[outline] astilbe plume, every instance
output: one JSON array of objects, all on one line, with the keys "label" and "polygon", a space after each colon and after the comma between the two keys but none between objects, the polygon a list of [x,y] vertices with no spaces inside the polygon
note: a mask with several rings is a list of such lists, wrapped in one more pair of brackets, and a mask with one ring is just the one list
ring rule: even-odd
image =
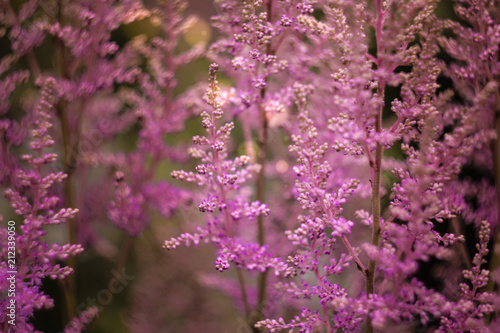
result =
[{"label": "astilbe plume", "polygon": [[87,327],[88,327],[98,314],[98,309],[95,307],[91,307],[79,313],[78,316],[71,320],[65,328],[64,333],[78,333],[83,331]]},{"label": "astilbe plume", "polygon": [[[135,114],[125,108],[125,102],[117,93],[117,87],[136,84],[141,74],[135,55],[130,46],[120,47],[110,38],[113,32],[123,25],[148,17],[150,13],[140,1],[131,0],[118,3],[106,1],[87,1],[63,2],[53,7],[51,13],[58,19],[54,21],[50,16],[41,25],[44,31],[54,40],[56,48],[56,61],[59,78],[57,82],[57,90],[62,99],[58,106],[58,113],[60,120],[60,135],[59,140],[63,154],[63,167],[68,173],[68,185],[66,189],[66,199],[82,209],[83,213],[74,220],[71,237],[100,252],[99,244],[104,242],[96,231],[103,227],[95,222],[105,220],[107,206],[101,203],[108,201],[113,189],[111,176],[102,177],[96,165],[101,164],[114,167],[125,164],[123,154],[107,155],[104,147],[115,139],[121,133],[127,132],[137,120]],[[80,187],[83,181],[91,178],[102,178],[97,181],[101,186],[93,185]],[[75,194],[75,188],[79,188],[79,194]]]},{"label": "astilbe plume", "polygon": [[189,150],[193,156],[201,159],[201,163],[196,168],[196,172],[176,171],[172,172],[172,176],[176,179],[195,183],[206,188],[206,196],[198,206],[199,210],[208,214],[206,227],[197,226],[197,233],[185,233],[175,238],[165,241],[164,248],[173,249],[182,244],[187,245],[197,245],[202,241],[213,243],[217,248],[217,257],[215,263],[215,268],[220,271],[228,270],[232,264],[236,267],[241,295],[243,310],[248,317],[250,313],[250,302],[241,269],[262,272],[271,267],[280,268],[280,262],[266,251],[266,247],[247,239],[241,232],[247,224],[251,224],[259,216],[266,216],[270,213],[266,205],[258,201],[251,201],[244,188],[245,182],[253,177],[255,173],[259,171],[259,165],[249,163],[250,157],[243,155],[232,159],[228,159],[227,144],[234,124],[229,122],[220,126],[216,125],[223,115],[224,100],[220,96],[216,75],[219,65],[211,64],[209,74],[209,88],[206,95],[207,104],[212,108],[211,112],[203,111],[201,115],[203,119],[202,126],[209,132],[207,136],[193,136],[193,143],[198,146]]},{"label": "astilbe plume", "polygon": [[[133,151],[123,155],[107,152],[100,164],[106,168],[118,169],[114,177],[115,195],[108,208],[108,216],[116,226],[122,229],[128,234],[119,257],[126,258],[125,251],[130,252],[132,242],[151,251],[151,244],[144,245],[138,238],[148,234],[160,232],[166,220],[186,215],[191,216],[192,203],[197,195],[190,190],[179,187],[168,179],[161,179],[157,176],[162,171],[165,164],[186,162],[188,156],[185,144],[174,139],[175,135],[185,130],[185,123],[188,118],[199,113],[200,106],[205,104],[200,96],[205,86],[198,84],[191,87],[179,89],[177,71],[204,56],[206,47],[205,42],[200,42],[188,49],[182,51],[181,40],[184,35],[199,19],[194,15],[185,16],[187,1],[157,1],[151,5],[149,10],[151,22],[158,28],[159,33],[149,40],[145,35],[136,36],[128,46],[131,52],[140,60],[139,64],[145,68],[137,80],[137,86],[123,87],[120,91],[120,96],[136,119],[139,130]],[[142,331],[145,324],[152,330],[161,330],[162,320],[143,321],[154,311],[159,313],[161,308],[170,313],[168,303],[159,307],[157,303],[137,301],[130,310],[135,314],[126,324],[133,331]],[[160,280],[153,283],[138,284],[133,290],[135,299],[142,299],[142,295],[154,295],[160,299],[164,299],[172,293],[167,287],[156,291],[156,286],[165,284],[154,270],[144,267],[138,279],[150,280]],[[163,239],[149,236],[146,241],[160,247]],[[118,164],[107,163],[107,159],[113,163],[116,157],[124,157]],[[187,274],[186,270],[179,270],[177,275]],[[170,283],[168,287],[174,290],[176,286]]]},{"label": "astilbe plume", "polygon": [[[83,251],[82,247],[78,244],[49,244],[42,237],[47,233],[46,226],[62,224],[75,216],[78,210],[71,208],[60,208],[60,198],[52,192],[53,185],[62,182],[66,179],[66,174],[59,172],[46,172],[47,167],[54,163],[57,158],[56,154],[43,152],[53,146],[54,142],[48,131],[52,128],[51,115],[56,98],[54,88],[55,82],[54,78],[44,78],[42,83],[41,96],[33,111],[32,117],[33,121],[32,140],[30,146],[33,153],[23,155],[22,159],[29,167],[19,166],[14,176],[18,186],[6,190],[5,194],[17,214],[23,217],[23,222],[19,227],[19,234],[15,237],[16,267],[7,267],[7,233],[6,228],[2,226],[2,292],[7,289],[9,271],[18,270],[15,275],[16,283],[15,301],[16,307],[15,325],[9,326],[7,313],[2,311],[1,320],[2,330],[6,331],[9,327],[11,331],[20,332],[33,331],[32,320],[34,311],[44,308],[50,308],[54,306],[53,300],[44,293],[42,287],[43,278],[58,279],[62,281],[74,271],[71,267],[63,266],[59,263]],[[73,332],[80,332],[84,324],[89,322],[97,313],[93,310],[89,310],[86,320],[79,325],[80,329],[76,330],[76,325]],[[1,303],[3,309],[7,308],[8,299],[3,299]]]},{"label": "astilbe plume", "polygon": [[[499,77],[500,71],[499,53],[500,31],[500,13],[498,1],[458,1],[455,5],[455,12],[464,23],[447,20],[443,22],[450,33],[450,37],[440,37],[439,44],[451,59],[447,64],[442,64],[444,73],[452,82],[456,98],[450,101],[444,122],[448,126],[464,120],[464,128],[477,135],[470,144],[470,155],[467,160],[467,168],[460,180],[456,182],[455,189],[461,195],[455,196],[454,205],[460,209],[461,217],[466,226],[472,222],[476,230],[480,229],[484,219],[490,222],[494,233],[494,246],[489,264],[489,268],[491,272],[487,289],[491,293],[495,287],[495,279],[498,274],[499,260],[498,249],[500,230],[498,223],[500,205],[499,178],[500,173],[499,142],[500,127],[499,123],[500,103]],[[472,169],[482,171],[475,174],[467,171]],[[485,142],[481,145],[475,145],[476,140]],[[498,304],[495,311],[498,311]]]}]

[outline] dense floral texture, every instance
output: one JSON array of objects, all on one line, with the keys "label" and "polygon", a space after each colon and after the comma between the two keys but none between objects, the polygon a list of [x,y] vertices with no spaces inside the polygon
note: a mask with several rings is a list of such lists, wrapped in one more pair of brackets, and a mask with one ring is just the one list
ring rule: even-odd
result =
[{"label": "dense floral texture", "polygon": [[[166,161],[184,161],[183,147],[174,147],[164,141],[164,134],[183,130],[185,120],[191,113],[192,97],[174,96],[176,70],[202,55],[204,47],[200,45],[179,54],[176,50],[180,38],[189,25],[183,22],[186,5],[183,1],[158,2],[147,9],[141,1],[83,1],[38,1],[16,2],[2,1],[0,13],[2,48],[0,71],[2,78],[0,181],[13,208],[9,216],[21,228],[33,228],[26,214],[46,214],[47,223],[35,223],[36,229],[19,232],[17,243],[17,260],[21,260],[23,267],[33,262],[31,268],[36,277],[25,277],[25,267],[18,275],[18,289],[31,278],[38,296],[26,297],[24,303],[18,302],[17,328],[22,331],[32,326],[33,310],[52,307],[50,298],[41,287],[43,277],[57,278],[65,294],[62,314],[64,326],[76,313],[76,281],[70,273],[79,264],[76,259],[67,255],[84,250],[77,243],[97,252],[101,257],[117,261],[116,270],[121,271],[129,256],[133,242],[150,224],[155,211],[167,218],[188,199],[188,191],[176,188],[168,181],[155,179],[159,163]],[[149,41],[138,35],[124,45],[115,40],[117,32],[125,26],[148,18],[161,27],[161,32]],[[102,232],[108,224],[108,218],[116,226],[128,233],[121,252]],[[47,233],[43,225],[63,223],[66,219],[69,225],[66,229],[53,227],[51,234],[70,243],[63,247],[40,238]],[[113,149],[120,135],[134,136],[140,127],[135,149],[124,152]],[[34,86],[40,82],[50,82],[42,91],[42,106],[48,110],[29,112],[33,104]],[[95,315],[95,310],[89,310],[70,322],[70,331],[80,331]],[[31,145],[38,155],[26,155],[28,126],[32,122],[41,127],[34,132],[40,143]],[[36,241],[52,249],[50,262],[54,265],[54,271],[33,264],[43,260]],[[69,266],[61,268],[57,262],[67,259]],[[51,149],[50,153],[40,156],[42,147]],[[26,163],[31,164],[34,171],[23,171]],[[7,322],[2,309],[2,327],[7,328]],[[83,309],[88,302],[84,300],[77,308]],[[41,206],[32,209],[26,205],[33,205],[32,201]],[[50,167],[53,172],[48,177],[44,173]],[[70,207],[52,216],[61,207]],[[2,293],[7,282],[4,278],[2,282]],[[34,189],[28,188],[31,183],[36,184]],[[54,138],[49,140],[49,130]]]},{"label": "dense floral texture", "polygon": [[[6,199],[2,207],[0,282],[0,328],[22,332],[38,330],[39,309],[64,308],[58,330],[81,332],[99,313],[132,284],[127,325],[131,331],[158,331],[421,332],[494,332],[499,320],[500,246],[500,53],[500,2],[496,0],[384,0],[238,0],[192,1],[202,18],[186,15],[187,2],[179,0],[15,1],[0,0],[0,183]],[[96,287],[96,297],[79,295],[73,273],[89,276],[83,268],[89,258],[108,264],[110,281]],[[16,261],[16,325],[10,326],[7,309],[10,272],[7,259],[14,240]],[[60,308],[51,286],[50,280],[57,280],[64,295]],[[199,70],[184,74],[189,66],[208,68],[208,90]],[[211,31],[205,11],[213,11],[214,38],[208,41]],[[17,221],[16,235],[9,234],[7,219]],[[227,298],[234,317],[221,313]],[[191,42],[193,31],[206,38]],[[43,58],[48,49],[53,59]]]},{"label": "dense floral texture", "polygon": [[[20,332],[32,331],[33,327],[30,322],[33,312],[42,308],[49,308],[54,306],[53,300],[45,295],[42,290],[42,279],[46,277],[53,279],[65,279],[73,270],[69,267],[60,265],[56,261],[67,260],[70,255],[76,255],[84,250],[78,244],[67,244],[63,245],[46,243],[42,238],[46,233],[43,227],[63,223],[74,217],[78,210],[71,208],[57,208],[60,202],[60,197],[50,194],[53,185],[64,181],[67,175],[63,173],[45,173],[46,167],[55,162],[57,155],[43,152],[54,145],[54,141],[49,134],[51,126],[51,115],[55,101],[54,79],[48,77],[42,84],[41,96],[33,111],[32,117],[34,124],[32,132],[33,140],[30,145],[33,153],[23,155],[22,159],[29,165],[29,169],[19,168],[13,176],[18,186],[6,190],[5,195],[16,213],[24,218],[24,222],[19,228],[19,234],[12,242],[5,229],[2,230],[2,290],[11,289],[8,277],[14,276],[15,280],[14,298],[17,315],[13,318],[9,318],[5,310],[10,303],[10,299],[2,299],[2,330]],[[7,266],[8,250],[17,252],[14,266]],[[96,312],[88,312],[86,324],[95,316]],[[9,319],[15,319],[15,326],[8,323]],[[84,321],[79,325],[83,328]]]}]

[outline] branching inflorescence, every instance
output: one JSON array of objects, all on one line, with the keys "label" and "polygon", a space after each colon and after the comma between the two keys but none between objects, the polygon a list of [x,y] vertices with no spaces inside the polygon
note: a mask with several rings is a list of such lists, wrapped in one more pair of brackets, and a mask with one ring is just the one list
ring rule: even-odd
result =
[{"label": "branching inflorescence", "polygon": [[[15,267],[6,267],[7,259],[2,262],[2,283],[7,283],[8,272],[16,271],[16,291],[14,296],[17,313],[15,330],[19,332],[33,331],[34,327],[29,323],[35,311],[44,308],[50,308],[54,306],[53,300],[44,293],[42,287],[42,279],[47,278],[63,280],[73,272],[72,268],[57,263],[82,252],[83,248],[77,244],[58,245],[45,242],[43,237],[47,232],[44,228],[48,226],[63,223],[77,214],[79,209],[67,208],[58,208],[61,200],[58,196],[53,194],[52,189],[55,184],[62,182],[66,179],[67,175],[61,172],[45,173],[46,168],[56,161],[57,155],[43,151],[54,146],[54,141],[49,133],[54,105],[56,101],[54,88],[55,80],[47,77],[42,83],[41,97],[35,107],[32,115],[33,123],[32,138],[30,146],[33,153],[21,156],[29,168],[19,168],[13,176],[16,187],[7,189],[4,194],[17,214],[23,217],[24,223],[19,227],[20,231],[14,242],[15,246],[8,246],[6,229],[3,229],[2,246],[2,258],[7,258],[7,251],[17,251],[17,263]],[[2,312],[2,330],[9,331],[7,312]],[[2,303],[2,308],[6,310],[11,300],[5,299]],[[90,317],[96,316],[95,309],[88,312]],[[92,319],[88,317],[87,322]]]},{"label": "branching inflorescence", "polygon": [[164,248],[173,249],[182,243],[198,245],[201,240],[210,241],[218,247],[218,256],[215,262],[215,268],[221,272],[230,268],[231,263],[236,266],[245,314],[249,316],[251,311],[245,283],[241,269],[262,272],[280,262],[267,253],[266,248],[245,238],[243,231],[248,227],[244,225],[255,221],[259,216],[269,216],[269,210],[266,205],[258,201],[251,201],[248,196],[243,196],[242,186],[258,172],[261,166],[250,163],[250,157],[242,155],[232,159],[228,158],[227,146],[234,123],[229,121],[221,126],[217,124],[223,115],[222,108],[225,102],[220,95],[220,90],[216,77],[219,65],[211,64],[209,74],[209,87],[206,94],[206,102],[212,109],[210,113],[206,111],[202,111],[202,126],[207,130],[208,136],[193,136],[193,143],[198,146],[190,149],[191,155],[202,160],[196,168],[196,173],[183,171],[172,171],[172,178],[192,182],[207,189],[207,195],[198,206],[200,212],[209,213],[206,227],[199,228],[198,232],[193,234],[185,233],[178,237],[165,242]]}]

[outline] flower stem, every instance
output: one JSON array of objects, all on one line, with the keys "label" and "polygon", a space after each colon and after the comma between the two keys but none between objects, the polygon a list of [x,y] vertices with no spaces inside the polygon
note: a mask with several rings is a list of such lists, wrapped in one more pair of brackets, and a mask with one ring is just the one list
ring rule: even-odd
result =
[{"label": "flower stem", "polygon": [[[65,186],[66,206],[74,208],[73,183],[74,159],[71,142],[67,111],[67,102],[61,99],[58,104],[58,114],[60,121],[62,139],[64,166],[64,170],[67,175]],[[73,273],[66,278],[63,284],[66,304],[66,316],[65,320],[68,321],[76,315],[76,297],[75,293],[76,277],[76,257],[70,256],[68,260],[68,266],[73,269]],[[68,78],[64,45],[61,39],[55,37],[56,51],[56,56],[58,67],[59,77]],[[75,219],[68,219],[69,229],[69,242],[76,245],[76,223]],[[57,19],[62,25],[62,6],[60,4],[57,15]]]},{"label": "flower stem", "polygon": [[488,283],[486,288],[487,292],[493,292],[495,285],[495,283],[492,276],[499,266],[500,260],[500,88],[498,88],[496,92],[496,104],[494,124],[496,133],[496,137],[493,141],[491,146],[493,158],[495,183],[497,198],[498,219],[499,220],[495,229],[493,251],[489,267],[490,275]]}]

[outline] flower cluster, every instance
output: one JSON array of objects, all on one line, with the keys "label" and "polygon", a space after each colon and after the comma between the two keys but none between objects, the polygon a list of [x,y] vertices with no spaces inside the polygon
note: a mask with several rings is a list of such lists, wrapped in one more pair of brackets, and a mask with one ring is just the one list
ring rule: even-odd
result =
[{"label": "flower cluster", "polygon": [[[179,55],[177,47],[183,34],[189,26],[184,23],[186,4],[181,1],[160,1],[146,5],[141,0],[119,1],[31,1],[20,3],[2,1],[0,5],[0,37],[4,46],[0,61],[0,83],[2,102],[0,113],[0,183],[13,209],[2,204],[2,214],[12,219],[43,219],[43,222],[24,223],[20,229],[18,245],[23,262],[22,281],[30,286],[19,300],[17,329],[24,331],[33,330],[37,323],[33,310],[54,307],[51,298],[55,290],[41,291],[44,277],[59,279],[65,298],[59,316],[64,325],[74,317],[69,329],[80,332],[95,314],[91,310],[76,317],[77,288],[81,287],[71,273],[81,262],[71,256],[84,250],[76,245],[57,246],[53,240],[83,244],[87,250],[97,252],[99,257],[117,261],[117,268],[130,257],[130,244],[150,226],[155,212],[166,218],[171,218],[176,210],[189,201],[188,191],[174,187],[171,182],[157,179],[158,165],[167,161],[185,161],[183,146],[175,147],[164,140],[165,134],[184,130],[184,120],[192,113],[193,101],[188,91],[180,97],[173,93],[178,83],[173,75],[179,68],[202,56],[204,48],[201,44]],[[123,42],[124,32],[127,27],[147,20],[160,27],[158,36],[149,40],[142,35]],[[114,241],[102,233],[110,221],[129,235],[121,252]],[[136,148],[126,152],[115,149],[124,137],[134,137],[139,127],[138,140],[131,140]],[[27,128],[30,123],[36,124],[35,142],[29,145]],[[37,86],[41,86],[42,99],[39,107],[32,108]],[[68,227],[46,229],[45,225],[55,225],[67,221]],[[5,314],[2,309],[2,325],[7,325]],[[25,154],[30,146],[37,154]],[[59,261],[66,261],[69,266],[61,268]],[[45,154],[40,153],[42,148],[51,150]],[[27,163],[33,168],[30,172],[25,169]],[[47,135],[52,124],[51,134],[54,140]],[[53,172],[44,174],[50,166]]]},{"label": "flower cluster", "polygon": [[201,159],[201,163],[196,168],[196,173],[183,171],[173,171],[171,175],[175,179],[194,182],[199,186],[207,187],[207,197],[197,206],[202,213],[215,213],[209,219],[208,225],[201,233],[194,235],[185,234],[180,237],[165,242],[164,247],[168,249],[174,248],[182,242],[188,245],[193,241],[196,245],[200,239],[208,236],[221,247],[221,254],[216,261],[216,268],[221,271],[229,268],[229,262],[237,262],[241,268],[246,265],[243,257],[234,253],[238,246],[228,239],[236,236],[240,225],[246,220],[251,221],[261,215],[265,216],[269,214],[269,210],[266,205],[257,201],[249,202],[247,198],[241,197],[233,198],[234,192],[239,192],[244,183],[259,171],[260,165],[250,164],[250,158],[244,155],[228,160],[227,144],[234,125],[231,121],[219,127],[216,123],[223,117],[222,104],[216,74],[219,68],[218,64],[211,64],[209,72],[209,87],[206,94],[206,102],[213,109],[210,113],[206,111],[202,112],[202,126],[209,132],[207,136],[193,136],[193,143],[198,146],[190,149],[191,156]]},{"label": "flower cluster", "polygon": [[479,243],[475,245],[478,251],[474,256],[472,263],[474,266],[470,269],[463,270],[463,277],[471,282],[472,290],[467,283],[460,283],[461,298],[456,302],[447,303],[444,307],[443,314],[438,332],[452,332],[450,331],[461,332],[475,328],[481,328],[485,315],[494,311],[494,308],[491,303],[491,295],[487,292],[479,292],[479,290],[487,285],[488,281],[489,271],[480,267],[487,262],[484,258],[489,253],[488,246],[491,232],[489,223],[483,220],[479,234]]},{"label": "flower cluster", "polygon": [[224,113],[222,109],[225,102],[220,95],[220,90],[216,76],[220,65],[214,63],[209,68],[209,87],[206,93],[206,102],[212,109],[210,113],[206,111],[201,112],[202,125],[207,132],[207,136],[193,136],[193,142],[196,146],[190,149],[191,156],[201,159],[201,163],[196,168],[196,172],[175,171],[171,174],[173,178],[189,182],[195,182],[198,186],[206,188],[206,196],[198,206],[201,213],[209,213],[206,227],[198,227],[197,233],[185,233],[176,238],[165,241],[164,248],[172,249],[181,244],[190,245],[197,245],[203,239],[207,242],[212,242],[218,249],[214,267],[221,272],[229,269],[232,263],[236,266],[245,315],[250,316],[250,302],[241,269],[264,273],[268,268],[273,267],[278,271],[283,268],[280,261],[269,254],[266,246],[251,241],[245,234],[252,233],[253,221],[258,218],[268,216],[270,212],[268,207],[259,201],[251,201],[249,195],[245,195],[245,183],[260,171],[261,165],[250,163],[250,159],[246,154],[229,160],[227,147],[234,125],[231,121],[218,127],[218,121],[222,119]]}]

